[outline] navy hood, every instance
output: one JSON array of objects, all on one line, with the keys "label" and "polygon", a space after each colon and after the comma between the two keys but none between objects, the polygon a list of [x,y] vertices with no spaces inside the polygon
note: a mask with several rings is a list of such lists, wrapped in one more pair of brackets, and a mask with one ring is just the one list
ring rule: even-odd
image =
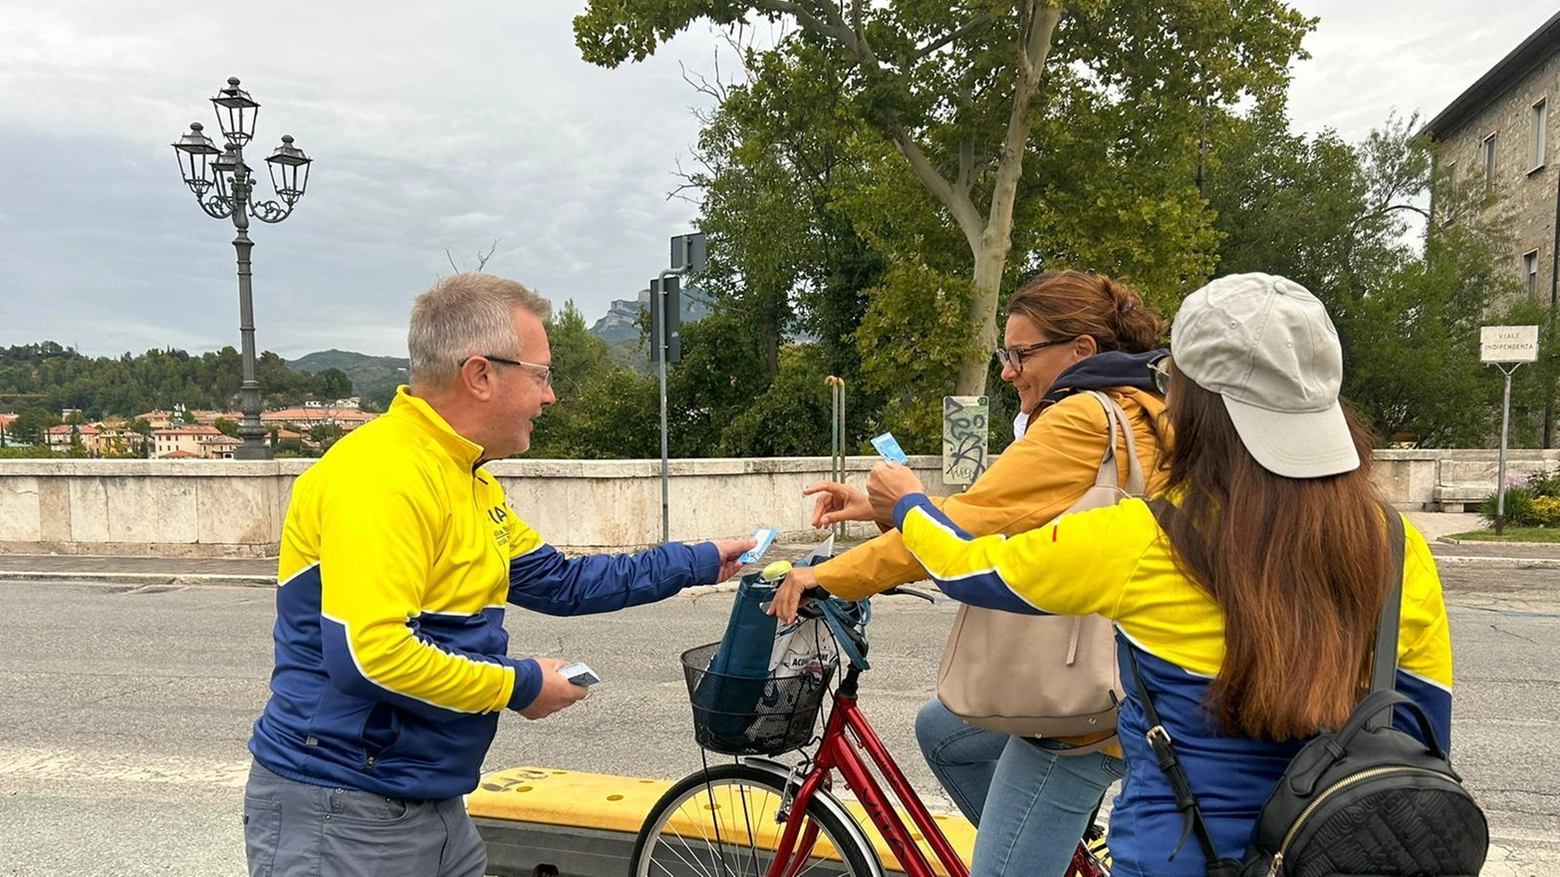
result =
[{"label": "navy hood", "polygon": [[1103,352],[1074,363],[1062,372],[1042,398],[1041,407],[1052,404],[1073,393],[1084,390],[1102,390],[1112,388],[1130,388],[1157,394],[1152,371],[1148,367],[1169,354],[1168,348],[1158,348],[1147,352],[1134,354],[1117,351]]}]

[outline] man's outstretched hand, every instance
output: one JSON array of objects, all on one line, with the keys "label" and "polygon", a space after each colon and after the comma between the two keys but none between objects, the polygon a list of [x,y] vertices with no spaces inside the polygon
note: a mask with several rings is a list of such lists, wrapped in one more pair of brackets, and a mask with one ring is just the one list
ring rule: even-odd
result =
[{"label": "man's outstretched hand", "polygon": [[742,554],[756,546],[757,542],[750,538],[737,540],[716,540],[711,542],[720,553],[721,565],[717,579],[711,584],[725,581],[736,575],[743,565],[738,559]]}]

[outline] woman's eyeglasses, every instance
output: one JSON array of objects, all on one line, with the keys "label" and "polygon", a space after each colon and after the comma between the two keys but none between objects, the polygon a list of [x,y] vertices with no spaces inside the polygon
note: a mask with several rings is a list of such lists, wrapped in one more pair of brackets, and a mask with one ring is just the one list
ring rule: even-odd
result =
[{"label": "woman's eyeglasses", "polygon": [[1030,354],[1045,348],[1071,342],[1074,338],[1061,338],[1018,347],[1007,347],[996,350],[994,354],[1003,366],[1012,368],[1015,373],[1022,374],[1023,359]]},{"label": "woman's eyeglasses", "polygon": [[1148,366],[1152,375],[1155,388],[1161,396],[1166,395],[1170,387],[1171,379],[1171,356],[1165,355]]}]

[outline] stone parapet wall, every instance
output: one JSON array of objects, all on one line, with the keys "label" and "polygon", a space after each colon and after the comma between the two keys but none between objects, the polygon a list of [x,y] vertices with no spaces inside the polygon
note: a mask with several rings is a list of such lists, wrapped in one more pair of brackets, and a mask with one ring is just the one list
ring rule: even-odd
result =
[{"label": "stone parapet wall", "polygon": [[[67,460],[0,460],[0,553],[45,553],[132,556],[270,556],[276,554],[293,482],[311,464],[311,460],[245,461]],[[515,511],[556,546],[581,550],[646,547],[661,542],[661,484],[659,460],[581,461],[517,459],[491,462],[487,468],[500,480]],[[783,540],[815,537],[810,525],[812,500],[801,496],[803,487],[830,476],[830,458],[672,460],[669,467],[669,531],[673,540],[747,536],[760,525],[779,528]],[[947,494],[940,477],[940,457],[916,457],[911,464],[935,494]],[[847,478],[860,484],[876,457],[847,458]],[[872,525],[850,524],[844,535],[858,538],[877,534]]]},{"label": "stone parapet wall", "polygon": [[[266,461],[54,460],[0,460],[0,552],[114,555],[274,556],[293,483],[312,460]],[[658,460],[576,461],[519,459],[493,462],[488,467],[501,482],[515,511],[556,546],[578,550],[638,548],[661,541],[661,480]],[[746,536],[759,526],[776,526],[787,541],[817,538],[810,525],[812,500],[801,496],[802,487],[829,476],[829,458],[677,459],[669,463],[669,535],[675,540]],[[1412,450],[1377,452],[1373,477],[1386,498],[1402,509],[1462,511],[1465,504],[1475,505],[1495,488],[1497,453],[1493,450]],[[1560,451],[1515,450],[1509,453],[1508,476],[1560,465]],[[912,457],[912,465],[935,494],[953,492],[941,482],[940,457]],[[847,479],[859,485],[876,457],[850,457],[846,463]],[[871,525],[851,524],[844,535],[864,538],[877,532]]]}]

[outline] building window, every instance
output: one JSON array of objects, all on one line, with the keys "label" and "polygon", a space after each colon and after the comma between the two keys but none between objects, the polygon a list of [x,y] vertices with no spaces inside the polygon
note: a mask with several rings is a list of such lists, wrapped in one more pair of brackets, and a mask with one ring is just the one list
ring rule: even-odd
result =
[{"label": "building window", "polygon": [[1531,117],[1532,127],[1531,145],[1532,149],[1532,169],[1537,170],[1543,168],[1546,162],[1547,132],[1547,99],[1542,99],[1532,105]]},{"label": "building window", "polygon": [[1495,147],[1496,135],[1492,133],[1483,140],[1483,153],[1485,184],[1486,195],[1494,191],[1495,167]]},{"label": "building window", "polygon": [[1536,249],[1522,255],[1524,281],[1526,292],[1530,298],[1536,298],[1538,289],[1538,251]]}]

